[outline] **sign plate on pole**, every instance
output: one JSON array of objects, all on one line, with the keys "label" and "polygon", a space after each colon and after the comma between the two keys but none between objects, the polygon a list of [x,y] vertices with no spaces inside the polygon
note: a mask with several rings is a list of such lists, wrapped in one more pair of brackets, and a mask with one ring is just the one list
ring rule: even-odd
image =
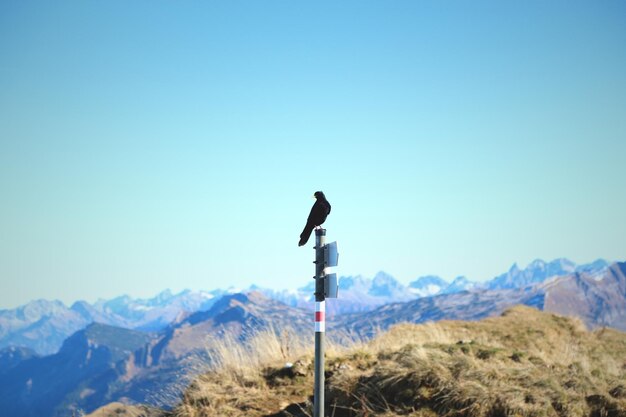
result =
[{"label": "sign plate on pole", "polygon": [[338,290],[337,279],[337,275],[334,273],[324,276],[325,283],[324,281],[325,298],[337,298]]},{"label": "sign plate on pole", "polygon": [[324,261],[325,267],[334,267],[338,265],[338,261],[337,242],[332,242],[324,245]]}]

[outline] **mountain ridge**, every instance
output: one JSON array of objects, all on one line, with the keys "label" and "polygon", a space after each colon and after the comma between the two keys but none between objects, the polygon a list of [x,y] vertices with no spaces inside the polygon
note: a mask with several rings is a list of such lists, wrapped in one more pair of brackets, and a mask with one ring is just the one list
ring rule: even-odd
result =
[{"label": "mountain ridge", "polygon": [[[42,355],[55,353],[61,346],[64,339],[93,322],[98,322],[114,326],[144,331],[159,331],[197,311],[207,311],[221,297],[233,290],[218,289],[210,291],[184,290],[176,294],[167,288],[151,298],[141,299],[124,295],[108,300],[99,300],[92,304],[82,300],[75,301],[69,308],[60,301],[37,300],[12,310],[0,310],[0,349],[10,346],[26,347]],[[578,265],[564,258],[559,258],[549,262],[537,259],[521,270],[515,263],[507,272],[483,283],[476,283],[464,277],[458,277],[450,283],[434,275],[418,278],[405,285],[383,271],[379,271],[373,278],[367,278],[360,275],[339,277],[339,298],[326,306],[329,318],[341,314],[370,311],[382,305],[436,295],[485,288],[489,289],[512,288],[540,283],[549,278],[568,271],[579,271],[598,276],[609,266],[605,260],[599,259],[588,264]],[[253,285],[244,291],[259,291],[271,298],[297,308],[313,309],[314,281],[308,284],[296,290],[272,290]]]}]

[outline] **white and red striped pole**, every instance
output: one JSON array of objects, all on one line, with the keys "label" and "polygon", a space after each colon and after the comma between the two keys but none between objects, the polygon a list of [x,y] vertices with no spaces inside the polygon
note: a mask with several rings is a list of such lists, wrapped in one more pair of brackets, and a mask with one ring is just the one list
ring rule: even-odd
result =
[{"label": "white and red striped pole", "polygon": [[324,253],[325,238],[326,230],[320,228],[315,230],[316,234],[316,259],[315,263],[316,267],[316,284],[315,299],[316,303],[315,320],[315,352],[314,375],[314,417],[324,417],[324,344],[325,322],[325,301],[324,270],[325,266]]},{"label": "white and red striped pole", "polygon": [[315,332],[325,332],[325,301],[317,302],[316,300],[315,321]]}]

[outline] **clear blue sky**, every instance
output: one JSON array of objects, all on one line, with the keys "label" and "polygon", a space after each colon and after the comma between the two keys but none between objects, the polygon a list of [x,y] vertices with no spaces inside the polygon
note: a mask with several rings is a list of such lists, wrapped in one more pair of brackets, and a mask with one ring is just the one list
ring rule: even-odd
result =
[{"label": "clear blue sky", "polygon": [[164,289],[207,289],[254,284],[277,288],[307,285],[314,272],[311,245],[298,249],[297,242],[316,190],[324,190],[334,209],[326,224],[329,240],[338,240],[341,256],[337,273],[371,275],[383,269],[405,282],[427,274],[485,280],[509,268],[512,263],[566,256],[581,264],[602,257],[612,260],[626,259],[626,4],[622,1],[520,1],[516,2],[368,1],[317,2],[275,1],[1,1],[0,7],[0,308],[12,307],[36,298],[57,298],[67,302],[119,295],[150,296]]}]

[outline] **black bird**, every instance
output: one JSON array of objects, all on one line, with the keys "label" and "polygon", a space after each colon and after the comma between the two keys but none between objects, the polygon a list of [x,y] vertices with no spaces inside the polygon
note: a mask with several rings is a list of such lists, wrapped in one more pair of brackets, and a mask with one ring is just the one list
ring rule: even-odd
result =
[{"label": "black bird", "polygon": [[313,206],[308,217],[307,222],[300,236],[299,246],[302,246],[306,244],[314,228],[324,223],[331,210],[331,206],[322,191],[318,191],[313,194],[316,199],[316,201]]}]

